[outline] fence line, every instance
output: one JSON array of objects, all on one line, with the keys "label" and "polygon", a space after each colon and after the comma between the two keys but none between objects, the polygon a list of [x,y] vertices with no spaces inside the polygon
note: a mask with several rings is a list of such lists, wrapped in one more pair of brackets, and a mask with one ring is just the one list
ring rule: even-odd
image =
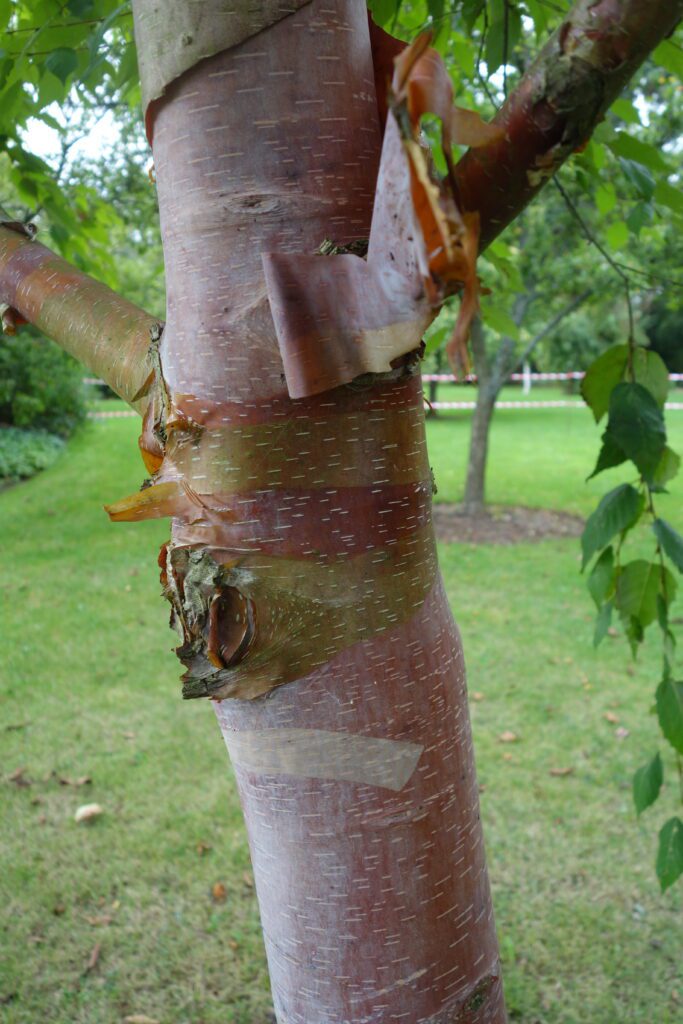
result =
[{"label": "fence line", "polygon": [[[524,374],[520,373],[513,373],[506,379],[517,382],[532,381],[548,381],[581,380],[586,374],[582,371],[572,371],[568,372],[544,372]],[[445,383],[469,383],[476,382],[477,376],[473,374],[460,379],[451,374],[422,374],[422,380],[426,382]],[[668,380],[678,382],[683,381],[683,373],[671,373]]]}]

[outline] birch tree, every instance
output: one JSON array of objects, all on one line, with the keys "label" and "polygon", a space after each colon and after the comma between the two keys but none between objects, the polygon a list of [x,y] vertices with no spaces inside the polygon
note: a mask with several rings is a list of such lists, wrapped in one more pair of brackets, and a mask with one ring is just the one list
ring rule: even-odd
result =
[{"label": "birch tree", "polygon": [[[177,632],[185,698],[211,698],[234,765],[248,832],[277,1018],[281,1024],[503,1022],[505,1009],[481,829],[467,705],[463,654],[438,571],[430,513],[432,485],[425,443],[423,402],[417,369],[422,334],[447,295],[462,292],[461,315],[449,352],[464,363],[467,325],[477,306],[476,255],[505,228],[590,132],[648,53],[669,33],[682,13],[682,3],[580,0],[543,49],[490,127],[454,105],[448,74],[424,35],[407,48],[369,24],[363,0],[262,0],[258,3],[133,0],[143,105],[158,189],[168,299],[165,325],[40,245],[30,227],[6,215],[0,228],[0,293],[8,330],[28,320],[70,352],[142,414],[140,449],[148,476],[140,490],[108,508],[113,521],[170,517],[170,539],[158,555],[162,582]],[[439,117],[445,174],[438,176],[419,142],[424,114]],[[455,165],[453,142],[475,146]]]}]

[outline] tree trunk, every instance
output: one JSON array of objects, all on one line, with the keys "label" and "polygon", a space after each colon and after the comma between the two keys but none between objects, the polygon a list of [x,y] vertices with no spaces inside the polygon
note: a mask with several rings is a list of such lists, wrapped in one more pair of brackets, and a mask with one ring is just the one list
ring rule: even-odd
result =
[{"label": "tree trunk", "polygon": [[485,481],[490,431],[498,391],[479,383],[475,409],[472,417],[466,481],[462,507],[464,514],[474,516],[483,514],[485,505]]},{"label": "tree trunk", "polygon": [[[288,398],[264,283],[262,253],[313,254],[327,236],[342,246],[368,235],[380,146],[366,12],[363,0],[315,0],[257,35],[196,65],[169,85],[151,120],[168,288],[168,317],[161,348],[163,379],[149,408],[166,401],[164,457],[153,486],[113,511],[117,519],[174,513],[172,539],[162,558],[163,576],[184,641],[185,695],[216,697],[216,713],[234,764],[249,836],[277,1018],[280,1024],[501,1022],[505,1019],[497,948],[483,848],[460,644],[436,565],[421,386],[417,376],[334,390],[296,401]],[[209,640],[195,628],[202,600],[209,624]],[[148,422],[147,456],[154,456]]]}]

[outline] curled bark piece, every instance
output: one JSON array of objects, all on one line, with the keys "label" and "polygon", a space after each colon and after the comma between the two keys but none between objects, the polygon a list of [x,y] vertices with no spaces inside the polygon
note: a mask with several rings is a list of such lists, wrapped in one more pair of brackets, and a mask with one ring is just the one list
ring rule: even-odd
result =
[{"label": "curled bark piece", "polygon": [[423,34],[412,46],[391,48],[384,33],[378,42],[379,77],[385,76],[388,52],[394,56],[394,71],[366,262],[354,255],[313,256],[267,253],[262,256],[270,307],[282,356],[289,395],[296,398],[324,392],[364,374],[388,373],[400,358],[417,349],[423,334],[446,296],[463,287],[463,300],[455,334],[448,352],[466,371],[466,340],[469,323],[477,308],[478,281],[475,273],[479,222],[475,214],[460,215],[451,172],[443,183],[436,178],[419,139],[421,118],[431,111],[442,120],[442,145],[450,169],[452,143],[460,141],[483,144],[500,134],[500,129],[486,125],[476,116],[453,107],[452,84],[439,55],[429,47],[430,34]]}]

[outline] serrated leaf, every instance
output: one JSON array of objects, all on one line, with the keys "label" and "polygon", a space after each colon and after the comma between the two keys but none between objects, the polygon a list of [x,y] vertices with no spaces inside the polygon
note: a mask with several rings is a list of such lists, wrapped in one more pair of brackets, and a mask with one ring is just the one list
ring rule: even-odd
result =
[{"label": "serrated leaf", "polygon": [[596,562],[587,580],[587,586],[596,605],[599,609],[605,600],[614,592],[614,559],[611,545],[604,551]]},{"label": "serrated leaf", "polygon": [[613,601],[608,601],[600,608],[595,623],[593,641],[594,648],[597,648],[607,634],[611,623],[613,607]]},{"label": "serrated leaf", "polygon": [[683,823],[678,817],[673,817],[664,824],[659,834],[659,842],[656,863],[656,871],[660,884],[662,892],[666,891],[670,886],[674,884],[683,872]]},{"label": "serrated leaf", "polygon": [[596,359],[588,369],[581,383],[581,393],[587,405],[591,408],[596,422],[599,422],[608,410],[610,395],[615,386],[622,380],[628,359],[628,345],[617,345],[610,348]]},{"label": "serrated leaf", "polygon": [[636,811],[639,815],[657,800],[663,781],[663,768],[660,755],[658,752],[652,759],[636,771],[633,778],[633,795]]},{"label": "serrated leaf", "polygon": [[624,247],[628,243],[629,237],[629,230],[627,224],[621,220],[610,224],[605,233],[607,242],[611,249],[617,250]]},{"label": "serrated leaf", "polygon": [[681,461],[680,456],[667,445],[663,451],[657,466],[653,475],[653,484],[662,490],[666,484],[676,476],[679,470]]},{"label": "serrated leaf", "polygon": [[660,588],[659,565],[641,559],[630,562],[619,571],[616,587],[616,606],[623,619],[627,620],[633,617],[645,628],[657,617],[657,598]]},{"label": "serrated leaf", "polygon": [[608,421],[606,433],[616,445],[635,465],[645,480],[651,483],[666,443],[666,432],[662,413],[655,399],[647,389],[638,383],[620,383],[613,390],[610,396]]},{"label": "serrated leaf", "polygon": [[667,206],[677,213],[683,214],[683,192],[677,187],[662,179],[655,184],[654,197],[655,201]]},{"label": "serrated leaf", "polygon": [[683,753],[683,682],[668,678],[661,681],[656,692],[656,703],[658,719],[663,735],[679,753]]},{"label": "serrated leaf", "polygon": [[623,131],[617,133],[615,137],[608,142],[609,147],[616,155],[635,162],[646,168],[650,168],[660,173],[669,171],[669,166],[663,158],[659,149],[652,144],[643,141]]},{"label": "serrated leaf", "polygon": [[620,465],[626,461],[627,457],[620,447],[609,434],[605,431],[602,437],[602,444],[595,467],[588,479],[592,479],[593,477],[606,470]]},{"label": "serrated leaf", "polygon": [[639,645],[643,642],[644,636],[644,629],[641,623],[634,615],[628,618],[625,629],[626,636],[631,652],[633,658],[636,658]]},{"label": "serrated leaf", "polygon": [[61,47],[52,51],[46,58],[44,64],[45,68],[49,71],[64,84],[78,67],[78,55],[73,49]]},{"label": "serrated leaf", "polygon": [[639,196],[648,202],[652,197],[655,189],[655,179],[647,168],[635,161],[623,158],[619,158],[619,162],[620,166],[626,178],[635,189]]},{"label": "serrated leaf", "polygon": [[635,381],[647,389],[654,398],[659,406],[663,408],[665,404],[669,388],[668,368],[659,354],[653,350],[638,346],[633,352],[633,372]]},{"label": "serrated leaf", "polygon": [[665,553],[675,565],[679,572],[683,573],[683,537],[665,520],[658,518],[653,522],[653,530],[661,547]]},{"label": "serrated leaf", "polygon": [[581,538],[583,557],[582,570],[596,552],[604,548],[615,535],[633,525],[641,513],[643,506],[643,497],[631,484],[622,484],[606,494],[586,522]]},{"label": "serrated leaf", "polygon": [[654,211],[650,203],[644,202],[638,202],[630,211],[626,219],[626,223],[630,232],[638,236],[643,227],[652,222]]}]

